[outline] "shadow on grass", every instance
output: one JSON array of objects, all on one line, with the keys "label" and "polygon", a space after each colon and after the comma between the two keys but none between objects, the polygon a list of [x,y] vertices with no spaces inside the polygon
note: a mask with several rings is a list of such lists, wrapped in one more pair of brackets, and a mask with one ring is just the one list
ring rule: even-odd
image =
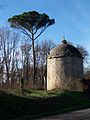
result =
[{"label": "shadow on grass", "polygon": [[[72,92],[68,91],[62,92],[62,93],[52,97],[42,97],[30,98],[17,96],[12,94],[1,91],[0,94],[0,120],[27,120],[31,118],[37,117],[42,115],[46,115],[58,113],[63,112],[79,109],[84,108],[86,108],[90,107],[90,100],[83,96],[83,94],[79,92]],[[26,116],[28,117],[23,117]],[[23,119],[20,119],[21,118]]]}]

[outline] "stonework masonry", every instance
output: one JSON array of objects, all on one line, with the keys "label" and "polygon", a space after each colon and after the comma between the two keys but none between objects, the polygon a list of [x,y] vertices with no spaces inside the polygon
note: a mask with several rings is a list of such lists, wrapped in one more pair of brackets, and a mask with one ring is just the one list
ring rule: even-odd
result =
[{"label": "stonework masonry", "polygon": [[82,57],[78,56],[72,56],[58,57],[54,58],[56,57],[49,57],[48,55],[47,64],[47,90],[57,89],[57,88],[61,89],[74,90],[80,91],[82,90],[82,86],[81,81],[83,77],[83,61]]}]

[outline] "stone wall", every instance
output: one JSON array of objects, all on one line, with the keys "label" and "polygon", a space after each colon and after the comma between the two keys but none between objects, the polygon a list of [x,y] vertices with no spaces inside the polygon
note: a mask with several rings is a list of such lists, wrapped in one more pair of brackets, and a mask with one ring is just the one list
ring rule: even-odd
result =
[{"label": "stone wall", "polygon": [[64,57],[60,58],[55,58],[49,59],[48,57],[47,66],[47,90],[55,89],[58,88],[62,89],[75,90],[82,90],[81,80],[83,77],[83,62],[82,58],[78,57]]}]

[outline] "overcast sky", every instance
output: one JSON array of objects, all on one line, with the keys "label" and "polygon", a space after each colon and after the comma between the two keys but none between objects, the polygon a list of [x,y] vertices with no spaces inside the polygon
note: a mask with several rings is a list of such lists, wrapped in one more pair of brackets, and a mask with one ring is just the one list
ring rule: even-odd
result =
[{"label": "overcast sky", "polygon": [[9,26],[8,21],[7,23],[8,18],[13,16],[16,15],[20,14],[27,11],[31,11],[35,10],[41,13],[45,13],[49,15],[50,17],[55,19],[55,24],[51,26],[43,33],[39,39],[52,39],[57,43],[59,43],[61,40],[62,36],[65,36],[66,40],[70,41],[71,42],[75,45],[79,44],[87,48],[87,49],[90,53],[90,0],[0,0],[1,1],[0,4],[1,7],[0,12],[0,25],[1,27],[5,27]]}]

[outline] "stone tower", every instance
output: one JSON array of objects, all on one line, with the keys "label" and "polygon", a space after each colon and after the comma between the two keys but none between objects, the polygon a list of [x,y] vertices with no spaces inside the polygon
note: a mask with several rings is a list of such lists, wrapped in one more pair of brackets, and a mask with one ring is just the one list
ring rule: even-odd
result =
[{"label": "stone tower", "polygon": [[81,81],[83,77],[83,59],[82,55],[78,50],[78,49],[71,45],[70,46],[64,38],[62,42],[62,43],[56,47],[51,50],[49,56],[48,54],[47,63],[47,90],[58,89],[56,88],[71,90],[75,90],[79,91],[82,90],[82,86]]}]

